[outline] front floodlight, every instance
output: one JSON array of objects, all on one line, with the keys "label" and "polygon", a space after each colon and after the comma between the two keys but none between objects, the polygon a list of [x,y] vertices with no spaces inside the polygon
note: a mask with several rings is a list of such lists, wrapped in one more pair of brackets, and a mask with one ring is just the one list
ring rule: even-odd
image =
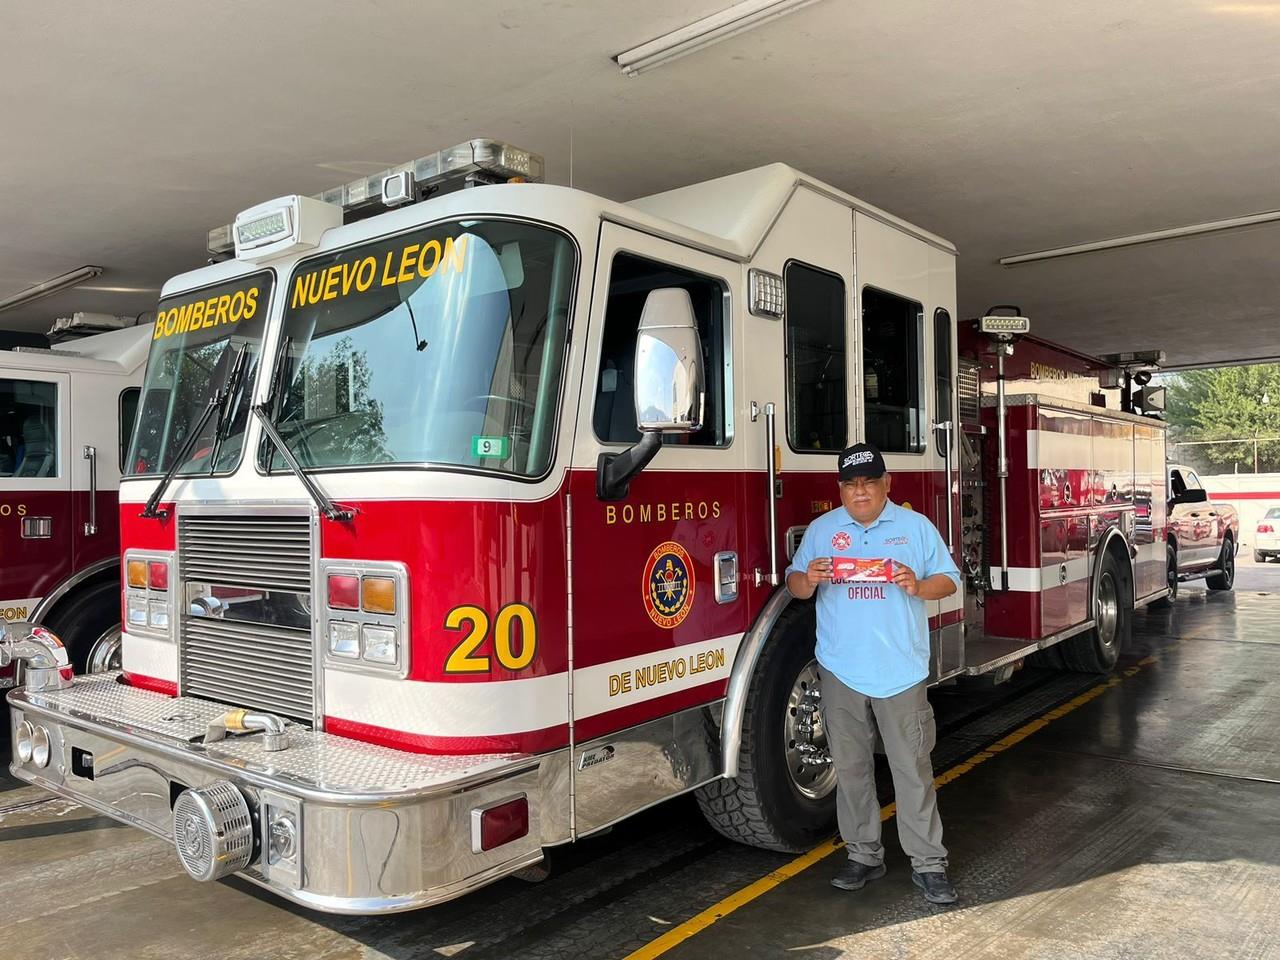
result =
[{"label": "front floodlight", "polygon": [[342,208],[308,197],[292,195],[257,205],[238,214],[233,224],[236,259],[259,262],[317,246],[326,230],[342,224]]}]

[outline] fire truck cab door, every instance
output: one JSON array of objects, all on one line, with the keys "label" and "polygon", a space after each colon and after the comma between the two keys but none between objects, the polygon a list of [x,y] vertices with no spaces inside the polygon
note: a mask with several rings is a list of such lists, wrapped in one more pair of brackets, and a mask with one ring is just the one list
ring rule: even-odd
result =
[{"label": "fire truck cab door", "polygon": [[[603,224],[590,312],[571,484],[572,721],[575,729],[576,833],[583,834],[715,776],[710,705],[722,699],[736,649],[747,626],[747,605],[737,564],[742,554],[743,424],[735,422],[734,358],[741,349],[740,315],[732,295],[739,287],[741,268],[728,260],[618,226]],[[606,502],[596,495],[597,466],[601,454],[620,453],[639,440],[633,390],[638,322],[649,291],[674,287],[688,291],[696,317],[703,358],[706,399],[702,429],[690,435],[668,435],[654,459],[632,479],[626,498]]]},{"label": "fire truck cab door", "polygon": [[66,374],[0,369],[0,616],[9,621],[29,618],[37,602],[72,571],[73,515],[71,499],[71,463],[69,378]]}]

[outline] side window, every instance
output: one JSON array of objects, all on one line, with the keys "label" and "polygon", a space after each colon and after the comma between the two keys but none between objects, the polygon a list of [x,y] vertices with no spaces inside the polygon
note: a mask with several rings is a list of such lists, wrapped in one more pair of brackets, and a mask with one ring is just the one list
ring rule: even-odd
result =
[{"label": "side window", "polygon": [[1182,477],[1181,472],[1175,469],[1170,472],[1170,492],[1171,498],[1176,498],[1180,497],[1185,493],[1187,486]]},{"label": "side window", "polygon": [[1204,488],[1200,480],[1194,471],[1187,471],[1186,478],[1186,488],[1189,490],[1199,490]]},{"label": "side window", "polygon": [[58,476],[57,399],[57,385],[48,382],[19,380],[0,380],[0,477],[49,478]]},{"label": "side window", "polygon": [[[939,422],[953,420],[953,395],[952,336],[951,319],[948,311],[939,307],[933,315],[934,331],[935,401],[935,419]],[[946,434],[942,431],[936,431],[936,443],[939,454],[946,457]],[[951,435],[955,435],[955,423]]]},{"label": "side window", "polygon": [[621,252],[614,257],[604,321],[600,367],[597,378],[593,423],[596,438],[605,443],[630,444],[640,440],[634,401],[634,363],[639,320],[648,293],[657,288],[679,287],[688,291],[696,315],[704,363],[706,399],[703,428],[694,434],[666,436],[663,442],[720,447],[727,444],[725,368],[725,287],[721,282],[686,270]]},{"label": "side window", "polygon": [[885,452],[918,453],[924,450],[924,419],[922,379],[922,342],[923,308],[918,302],[866,286],[862,290],[863,382],[866,416],[866,440]]},{"label": "side window", "polygon": [[785,269],[785,313],[787,432],[789,444],[796,452],[837,451],[848,445],[848,417],[846,369],[845,285],[838,276],[793,261]]},{"label": "side window", "polygon": [[121,392],[119,400],[119,453],[120,467],[122,474],[126,472],[125,468],[136,421],[141,391],[140,387],[130,387]]}]

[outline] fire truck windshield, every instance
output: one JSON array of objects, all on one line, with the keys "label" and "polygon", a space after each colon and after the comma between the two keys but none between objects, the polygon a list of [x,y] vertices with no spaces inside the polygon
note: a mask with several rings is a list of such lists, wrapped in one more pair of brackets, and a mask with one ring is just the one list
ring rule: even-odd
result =
[{"label": "fire truck windshield", "polygon": [[[403,463],[442,465],[538,477],[550,466],[576,260],[575,247],[565,235],[526,222],[466,220],[438,225],[301,262],[290,279],[271,414],[283,439],[304,468]],[[263,448],[273,470],[286,468],[279,451]]]},{"label": "fire truck windshield", "polygon": [[127,463],[130,475],[159,474],[170,468],[201,419],[212,397],[228,386],[237,359],[246,346],[241,370],[218,416],[207,418],[199,436],[192,441],[188,456],[176,471],[180,475],[230,471],[239,461],[274,277],[269,271],[164,299],[159,306],[144,382],[138,422]]}]

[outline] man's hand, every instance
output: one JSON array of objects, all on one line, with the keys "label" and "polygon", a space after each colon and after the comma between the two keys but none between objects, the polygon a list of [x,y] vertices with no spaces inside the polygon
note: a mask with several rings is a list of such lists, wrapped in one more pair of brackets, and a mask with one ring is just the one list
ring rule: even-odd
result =
[{"label": "man's hand", "polygon": [[895,561],[894,566],[893,582],[910,596],[917,596],[919,592],[919,582],[913,570],[906,565]]},{"label": "man's hand", "polygon": [[819,557],[811,561],[805,573],[807,584],[815,590],[822,582],[831,582],[833,574],[832,562],[830,557]]}]

